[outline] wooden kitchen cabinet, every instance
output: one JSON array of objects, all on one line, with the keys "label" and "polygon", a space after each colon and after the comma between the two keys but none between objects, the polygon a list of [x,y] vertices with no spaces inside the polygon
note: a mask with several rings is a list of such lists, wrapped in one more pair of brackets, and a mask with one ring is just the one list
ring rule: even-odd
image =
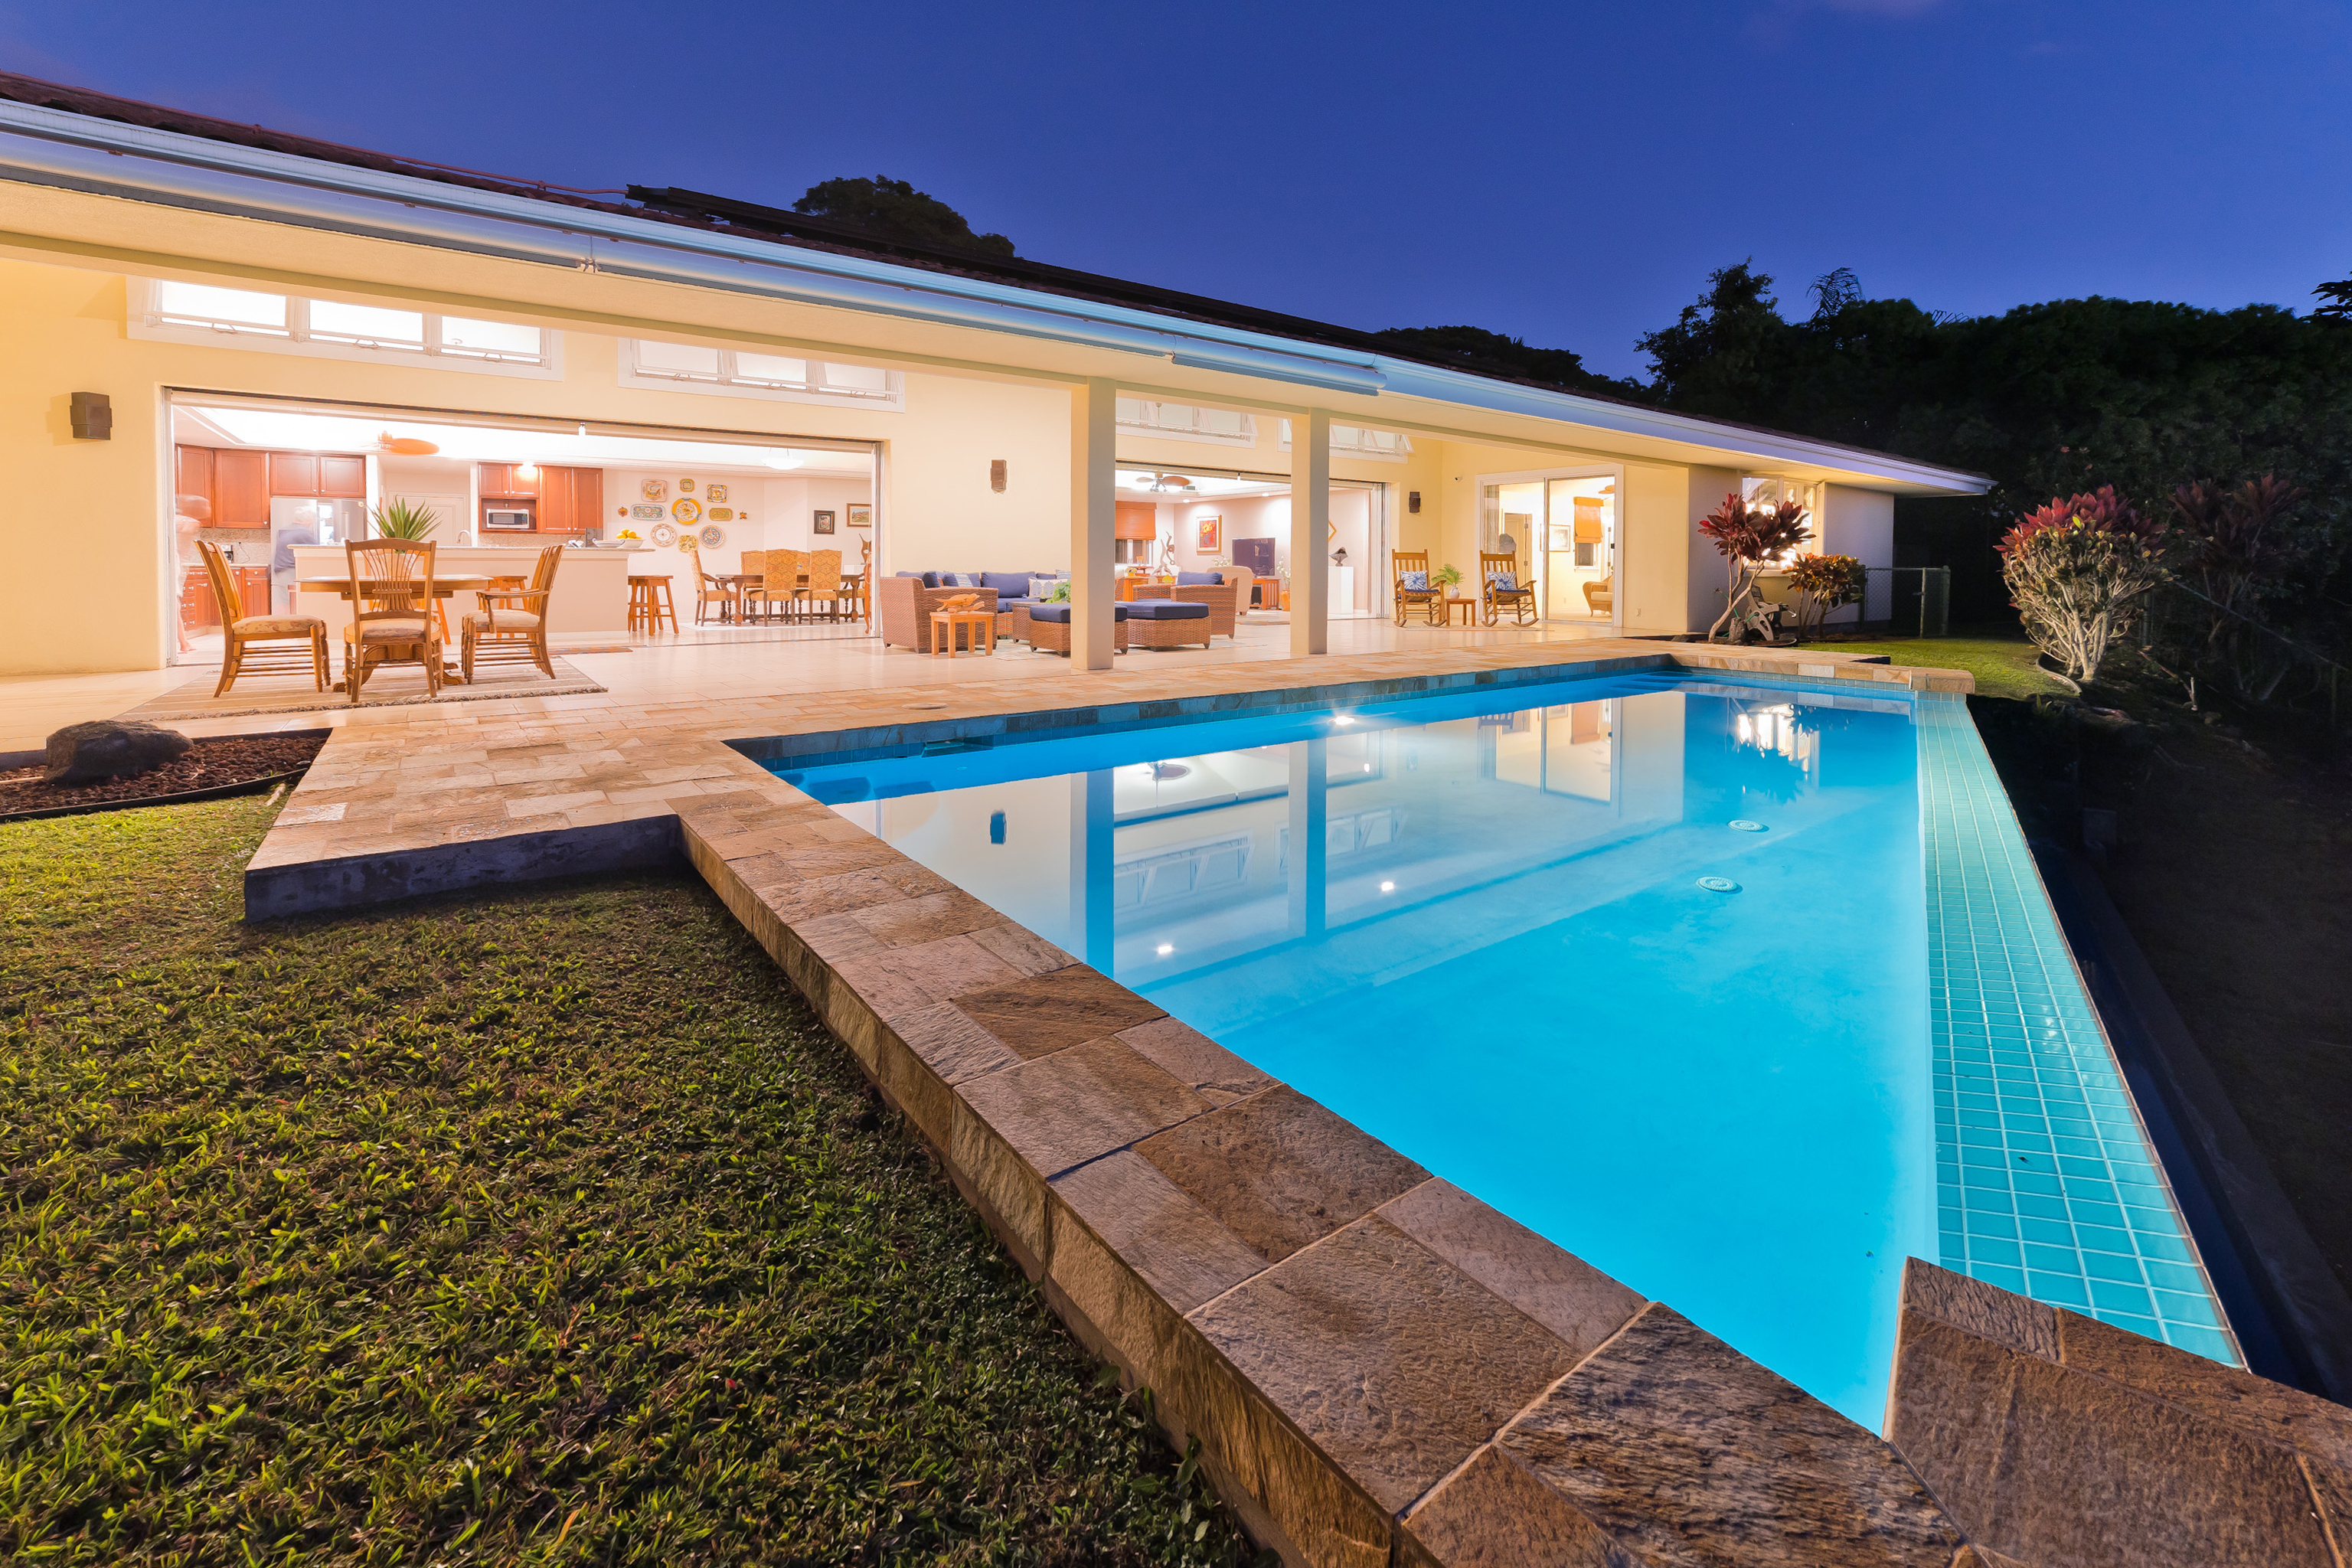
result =
[{"label": "wooden kitchen cabinet", "polygon": [[319,458],[314,453],[271,452],[267,455],[269,495],[274,496],[314,497],[319,493]]},{"label": "wooden kitchen cabinet", "polygon": [[[187,569],[184,574],[180,611],[183,625],[192,632],[220,626],[218,605],[205,571],[200,566]],[[230,570],[236,595],[239,617],[270,615],[271,582],[269,569],[265,566],[233,566]]]},{"label": "wooden kitchen cabinet", "polygon": [[215,454],[212,448],[182,445],[175,447],[174,496],[200,496],[209,502],[214,500],[215,487]]},{"label": "wooden kitchen cabinet", "polygon": [[366,492],[366,459],[363,456],[328,454],[319,458],[318,493],[320,497],[364,499]]},{"label": "wooden kitchen cabinet", "polygon": [[502,463],[479,463],[478,467],[478,488],[482,498],[500,500],[540,497],[546,469],[535,467],[530,477],[526,477],[518,470],[531,466]]},{"label": "wooden kitchen cabinet", "polygon": [[215,451],[213,464],[215,479],[214,508],[215,527],[267,528],[270,521],[268,460],[270,454],[251,449],[222,448]]},{"label": "wooden kitchen cabinet", "polygon": [[595,468],[542,466],[541,471],[537,525],[541,533],[578,534],[591,531],[599,525],[603,510],[602,470]]}]

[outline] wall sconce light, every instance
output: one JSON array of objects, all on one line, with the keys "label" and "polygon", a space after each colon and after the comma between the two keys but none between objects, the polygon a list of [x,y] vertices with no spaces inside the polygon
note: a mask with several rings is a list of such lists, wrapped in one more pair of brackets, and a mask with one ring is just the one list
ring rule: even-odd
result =
[{"label": "wall sconce light", "polygon": [[990,479],[992,490],[1000,494],[1005,490],[1007,479],[1007,464],[1005,459],[996,459],[992,461],[990,468]]},{"label": "wall sconce light", "polygon": [[110,400],[108,394],[90,392],[74,392],[69,397],[69,426],[72,437],[78,439],[107,440],[110,438],[111,420]]},{"label": "wall sconce light", "polygon": [[1408,492],[1408,512],[1418,515],[1422,510],[1422,495],[1417,489]]}]

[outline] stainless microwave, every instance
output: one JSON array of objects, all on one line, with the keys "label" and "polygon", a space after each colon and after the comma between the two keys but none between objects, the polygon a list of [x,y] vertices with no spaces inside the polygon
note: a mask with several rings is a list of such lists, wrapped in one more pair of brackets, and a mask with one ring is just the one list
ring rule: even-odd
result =
[{"label": "stainless microwave", "polygon": [[485,531],[535,531],[534,511],[527,508],[507,507],[484,507],[482,527]]}]

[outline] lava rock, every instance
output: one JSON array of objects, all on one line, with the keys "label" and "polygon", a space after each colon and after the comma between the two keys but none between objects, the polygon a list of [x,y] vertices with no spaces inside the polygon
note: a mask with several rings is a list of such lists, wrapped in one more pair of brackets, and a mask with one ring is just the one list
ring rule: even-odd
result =
[{"label": "lava rock", "polygon": [[143,773],[174,760],[191,749],[193,742],[176,731],[141,721],[97,721],[68,725],[47,737],[46,782],[53,784],[79,783],[108,777]]}]

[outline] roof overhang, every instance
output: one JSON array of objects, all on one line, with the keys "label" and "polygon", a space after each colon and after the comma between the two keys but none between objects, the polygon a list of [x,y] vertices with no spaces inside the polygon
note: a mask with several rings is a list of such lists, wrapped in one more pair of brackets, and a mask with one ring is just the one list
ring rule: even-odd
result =
[{"label": "roof overhang", "polygon": [[[310,158],[0,100],[0,177],[29,185],[562,268],[565,272],[685,287],[942,329],[976,366],[1066,381],[1087,374],[1255,406],[1326,405],[1346,417],[1542,450],[1594,451],[1700,464],[1765,466],[1905,494],[1982,494],[1990,479],[1888,455],[1125,306],[863,257]],[[954,355],[910,354],[902,342],[857,345],[861,351],[953,369]]]}]

